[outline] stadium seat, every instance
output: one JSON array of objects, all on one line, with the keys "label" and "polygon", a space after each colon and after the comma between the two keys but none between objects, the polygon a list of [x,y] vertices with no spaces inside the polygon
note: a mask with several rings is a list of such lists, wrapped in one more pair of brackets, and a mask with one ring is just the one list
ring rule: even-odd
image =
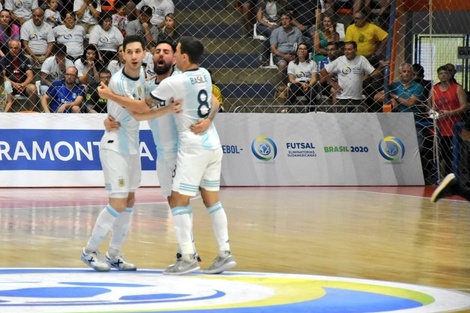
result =
[{"label": "stadium seat", "polygon": [[257,27],[258,23],[255,23],[253,29],[253,39],[261,40],[264,41],[268,39],[265,36],[261,35],[260,36],[257,32]]}]

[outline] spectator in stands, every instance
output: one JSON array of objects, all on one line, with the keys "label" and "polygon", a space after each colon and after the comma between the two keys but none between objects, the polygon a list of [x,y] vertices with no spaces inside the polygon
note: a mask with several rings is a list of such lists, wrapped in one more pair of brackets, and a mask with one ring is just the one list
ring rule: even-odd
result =
[{"label": "spectator in stands", "polygon": [[2,63],[5,77],[10,81],[12,86],[14,95],[22,95],[28,98],[29,104],[30,107],[35,108],[39,99],[37,95],[37,91],[36,86],[33,81],[34,77],[31,60],[26,56],[21,48],[21,41],[14,39],[9,42],[9,51],[2,60]]},{"label": "spectator in stands", "polygon": [[269,40],[264,41],[264,45],[263,52],[261,56],[261,61],[263,66],[269,65],[270,51],[270,44],[269,39],[271,34],[274,29],[280,26],[280,18],[283,7],[281,1],[275,0],[260,0],[258,3],[258,9],[256,17],[257,19],[257,30],[258,34],[262,35]]},{"label": "spectator in stands", "polygon": [[89,85],[94,83],[98,83],[100,81],[99,76],[100,71],[103,67],[102,63],[99,59],[98,55],[99,53],[94,45],[89,44],[83,53],[81,57],[74,62],[74,66],[77,68],[79,81],[84,85]]},{"label": "spectator in stands", "polygon": [[[365,0],[364,5],[365,7],[371,11],[371,18],[373,19],[374,23],[381,27],[386,27],[388,24],[389,20],[391,0]],[[361,0],[357,0],[355,1],[359,1]]]},{"label": "spectator in stands", "polygon": [[[336,93],[337,103],[343,108],[347,109],[348,112],[366,111],[362,102],[363,82],[366,75],[374,76],[381,75],[382,70],[389,62],[380,61],[380,65],[378,69],[374,68],[365,57],[357,54],[357,44],[353,41],[345,42],[344,49],[344,56],[341,56],[332,62],[328,64],[320,71],[321,79],[329,81],[332,85],[334,93]],[[338,82],[333,81],[328,75],[332,75],[337,73],[338,77]]]},{"label": "spectator in stands", "polygon": [[461,114],[467,109],[468,105],[465,92],[461,85],[457,83],[452,79],[452,75],[447,65],[442,65],[437,70],[439,82],[433,86],[432,95],[429,100],[430,106],[437,114],[437,125],[441,136],[440,151],[442,171],[443,175],[446,175],[453,172],[453,148],[452,141],[454,134],[454,125],[462,121]]},{"label": "spectator in stands", "polygon": [[118,53],[116,55],[115,59],[111,60],[107,67],[108,70],[113,74],[124,68],[124,63],[125,63],[123,47],[122,45],[119,45],[118,49]]},{"label": "spectator in stands", "polygon": [[25,22],[21,28],[21,36],[20,36],[25,51],[31,58],[33,62],[33,68],[37,67],[39,68],[44,60],[51,56],[53,44],[55,40],[54,34],[52,28],[48,24],[44,23],[44,12],[40,7],[33,10],[32,19]]},{"label": "spectator in stands", "polygon": [[77,78],[77,69],[73,66],[71,66],[66,68],[65,79],[54,81],[48,90],[41,98],[41,104],[45,113],[80,113],[80,109],[85,96],[84,87],[80,84],[76,82]]},{"label": "spectator in stands", "polygon": [[219,104],[219,111],[217,112],[223,112],[225,111],[223,107],[223,105],[224,99],[220,89],[213,78],[212,71],[208,69],[208,71],[211,77],[212,85],[212,94],[217,100]]},{"label": "spectator in stands", "polygon": [[354,12],[354,24],[349,25],[346,30],[346,41],[355,41],[357,44],[357,54],[366,57],[373,66],[377,65],[379,60],[383,60],[383,53],[386,46],[388,34],[375,24],[368,22],[366,14],[362,11]]},{"label": "spectator in stands", "polygon": [[34,9],[38,8],[38,0],[27,1],[5,0],[4,7],[6,10],[10,11],[11,16],[13,20],[13,22],[20,26],[21,26],[27,21],[31,19],[32,15]]},{"label": "spectator in stands", "polygon": [[11,15],[9,11],[4,9],[0,11],[0,57],[4,57],[4,56],[9,50],[9,42],[13,39],[20,40],[20,27],[17,25],[12,23]]},{"label": "spectator in stands", "polygon": [[[313,47],[315,56],[314,60],[318,63],[327,57],[328,53],[327,49],[328,43],[333,42],[339,42],[339,34],[336,30],[336,25],[331,16],[325,16],[321,19],[321,15],[320,9],[317,9],[317,25],[315,28],[313,39]],[[322,21],[320,25],[320,20]]]},{"label": "spectator in stands", "polygon": [[112,16],[112,25],[118,28],[123,36],[124,38],[126,35],[126,25],[127,25],[129,21],[127,17],[128,13],[128,9],[126,3],[120,0],[115,2],[116,11]]},{"label": "spectator in stands", "polygon": [[[289,62],[295,59],[296,55],[297,46],[302,42],[302,35],[299,29],[291,24],[293,18],[287,13],[281,14],[281,26],[273,30],[270,39],[271,52],[273,53],[274,57],[274,63],[278,66],[279,72],[285,75],[287,66]],[[282,77],[283,81],[286,77]]]},{"label": "spectator in stands", "polygon": [[423,86],[423,95],[426,102],[429,97],[432,87],[432,82],[424,79],[425,75],[424,68],[419,64],[416,63],[412,65],[413,77],[414,80],[419,83]]},{"label": "spectator in stands", "polygon": [[158,41],[164,41],[169,42],[173,45],[176,46],[179,41],[181,37],[181,35],[178,30],[176,20],[173,14],[171,13],[170,13],[165,16],[165,26],[163,27],[158,35]]},{"label": "spectator in stands", "polygon": [[252,32],[253,26],[255,22],[255,12],[256,4],[257,0],[240,0],[237,5],[242,15],[242,23],[245,33],[244,37],[247,38],[251,38],[252,36]]},{"label": "spectator in stands", "polygon": [[41,84],[40,89],[40,93],[42,96],[53,82],[64,79],[65,72],[68,67],[74,66],[73,62],[67,58],[67,48],[64,44],[55,43],[53,47],[53,55],[46,59],[43,64],[40,71]]},{"label": "spectator in stands", "polygon": [[55,38],[58,43],[66,45],[68,55],[75,60],[81,57],[84,51],[84,41],[86,37],[86,32],[84,28],[80,25],[76,25],[76,18],[74,12],[67,12],[64,18],[63,25],[58,26],[53,29]]},{"label": "spectator in stands", "polygon": [[[328,97],[328,99],[332,99],[332,104],[335,105],[336,103],[336,92],[334,92],[332,87],[333,83],[338,81],[337,74],[329,75],[320,80],[321,86],[320,93],[324,96]],[[320,71],[328,64],[337,59],[339,55],[339,48],[337,42],[329,42],[326,49],[327,51],[327,57],[319,62],[318,66]]]},{"label": "spectator in stands", "polygon": [[62,19],[59,11],[58,10],[58,0],[47,0],[46,3],[47,5],[47,9],[45,10],[44,17],[45,22],[51,26],[51,28],[53,28],[57,26],[62,24]]},{"label": "spectator in stands", "polygon": [[100,16],[101,12],[101,0],[74,0],[73,10],[75,13],[80,25],[84,28],[87,33],[90,33],[92,27],[98,24],[98,20]]},{"label": "spectator in stands", "polygon": [[[425,100],[423,92],[424,90],[423,86],[413,80],[412,64],[404,63],[399,66],[399,80],[391,84],[388,91],[390,96],[390,100],[393,110],[400,112],[411,112],[415,114],[415,119],[417,120],[420,118],[417,114],[421,112],[420,103]],[[385,93],[383,89],[374,96],[374,100],[382,104],[385,102]]]},{"label": "spectator in stands", "polygon": [[145,46],[152,41],[157,41],[158,39],[159,31],[158,27],[150,23],[150,20],[152,16],[152,9],[148,6],[143,6],[141,9],[137,19],[128,23],[125,28],[127,35],[137,35],[144,39]]},{"label": "spectator in stands", "polygon": [[0,74],[0,112],[9,112],[12,106],[13,102],[13,91],[11,83],[8,79],[5,78],[4,71]]},{"label": "spectator in stands", "polygon": [[102,60],[104,65],[107,66],[112,59],[114,59],[117,52],[118,47],[123,43],[123,37],[119,29],[112,25],[112,19],[110,13],[104,13],[100,18],[99,24],[94,27],[93,28],[90,33],[89,42],[90,44],[94,44],[100,52]]},{"label": "spectator in stands", "polygon": [[148,6],[153,9],[153,13],[151,18],[150,23],[156,26],[160,29],[164,27],[165,25],[164,21],[167,14],[172,13],[174,14],[174,4],[172,0],[141,0],[136,6],[136,8],[139,12],[144,6]]},{"label": "spectator in stands", "polygon": [[297,97],[302,96],[307,98],[307,103],[309,106],[316,96],[315,88],[318,78],[318,68],[316,62],[309,58],[308,47],[305,43],[300,43],[297,48],[297,56],[294,60],[289,62],[287,72],[290,84],[288,95],[288,103],[295,106]]},{"label": "spectator in stands", "polygon": [[307,38],[304,38],[305,42],[309,42],[311,41],[306,39],[312,36],[308,32],[311,27],[315,25],[316,18],[316,14],[317,4],[320,2],[317,0],[290,0],[286,5],[286,10],[291,14],[292,18],[292,25],[298,28]]},{"label": "spectator in stands", "polygon": [[100,83],[108,85],[112,75],[108,69],[104,68],[99,72],[99,82],[95,82],[88,85],[86,92],[86,99],[85,106],[82,107],[82,112],[89,113],[107,113],[107,99],[101,98],[98,93],[98,88]]}]

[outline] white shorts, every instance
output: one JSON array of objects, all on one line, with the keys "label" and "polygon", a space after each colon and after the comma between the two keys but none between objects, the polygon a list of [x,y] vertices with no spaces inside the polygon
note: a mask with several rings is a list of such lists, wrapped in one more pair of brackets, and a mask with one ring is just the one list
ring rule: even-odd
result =
[{"label": "white shorts", "polygon": [[99,149],[101,164],[103,169],[105,182],[105,188],[110,198],[127,198],[129,192],[135,192],[140,185],[141,177],[141,161],[140,154],[130,155],[123,155],[115,151],[106,149]]},{"label": "white shorts", "polygon": [[220,189],[221,163],[223,154],[221,148],[214,150],[204,150],[191,148],[187,149],[181,149],[180,147],[178,153],[176,170],[172,190],[181,194],[189,196],[194,196],[198,193],[199,186],[209,191],[217,191]]},{"label": "white shorts", "polygon": [[171,195],[173,179],[175,175],[176,163],[176,154],[169,156],[157,156],[157,176],[159,181],[161,192],[165,197],[169,197]]}]

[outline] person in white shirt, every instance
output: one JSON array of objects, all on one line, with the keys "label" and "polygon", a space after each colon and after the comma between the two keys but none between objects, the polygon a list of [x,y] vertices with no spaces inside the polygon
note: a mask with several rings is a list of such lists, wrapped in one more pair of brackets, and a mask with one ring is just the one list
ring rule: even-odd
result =
[{"label": "person in white shirt", "polygon": [[54,55],[46,59],[42,65],[40,72],[41,81],[40,90],[40,94],[43,95],[47,90],[51,84],[55,81],[61,80],[65,78],[65,72],[68,67],[74,66],[73,62],[66,58],[67,54],[67,49],[65,45],[57,43],[55,43],[53,49]]},{"label": "person in white shirt", "polygon": [[290,84],[289,89],[289,96],[288,101],[290,105],[294,105],[297,97],[302,96],[306,97],[308,105],[312,104],[311,101],[315,99],[316,95],[314,87],[318,79],[318,68],[316,62],[310,59],[307,44],[301,43],[297,48],[297,58],[294,60],[289,62],[287,72]]},{"label": "person in white shirt", "polygon": [[38,8],[38,0],[5,0],[4,7],[10,11],[12,19],[16,24],[23,25],[27,21],[31,19],[33,10]]},{"label": "person in white shirt", "polygon": [[139,11],[145,6],[149,6],[153,11],[152,17],[150,21],[151,24],[158,26],[160,29],[164,27],[165,16],[170,13],[174,13],[175,6],[172,0],[142,0],[136,5],[136,9]]},{"label": "person in white shirt", "polygon": [[67,51],[68,55],[74,59],[80,58],[83,53],[84,49],[84,41],[86,36],[86,32],[84,28],[80,25],[76,25],[76,18],[74,12],[66,12],[64,19],[63,24],[53,28],[55,38],[57,42],[63,44],[67,46]]},{"label": "person in white shirt", "polygon": [[58,10],[58,0],[48,0],[47,3],[48,7],[45,11],[45,16],[44,18],[46,23],[47,23],[53,28],[57,26],[62,24],[62,19],[59,11]]},{"label": "person in white shirt", "polygon": [[22,42],[25,51],[31,58],[35,64],[33,67],[37,67],[41,65],[43,61],[51,55],[52,51],[52,47],[55,40],[53,31],[51,27],[43,21],[44,17],[44,11],[40,8],[36,8],[33,12],[32,19],[24,23],[21,28],[20,38]]},{"label": "person in white shirt", "polygon": [[[337,104],[344,108],[349,112],[366,111],[362,102],[363,84],[364,79],[368,76],[376,76],[381,75],[381,70],[388,65],[388,62],[380,61],[380,67],[376,70],[364,56],[357,55],[357,44],[353,41],[349,41],[344,43],[344,54],[325,66],[320,72],[322,80],[327,80],[332,86],[337,98]],[[337,82],[327,78],[331,76],[336,73],[338,78]]]},{"label": "person in white shirt", "polygon": [[117,54],[115,58],[116,59],[111,60],[108,65],[107,68],[111,73],[112,74],[113,74],[119,71],[124,68],[125,61],[124,57],[123,46],[121,45],[119,45]]},{"label": "person in white shirt", "polygon": [[110,61],[114,59],[117,53],[119,45],[123,44],[123,37],[121,31],[116,27],[112,25],[112,16],[108,13],[104,13],[100,18],[99,24],[94,27],[90,32],[89,43],[95,45],[99,49],[103,63],[106,67]]},{"label": "person in white shirt", "polygon": [[100,16],[101,12],[101,0],[74,0],[73,6],[73,10],[77,17],[80,25],[84,27],[87,33],[89,33],[92,27],[98,24],[98,20]]}]

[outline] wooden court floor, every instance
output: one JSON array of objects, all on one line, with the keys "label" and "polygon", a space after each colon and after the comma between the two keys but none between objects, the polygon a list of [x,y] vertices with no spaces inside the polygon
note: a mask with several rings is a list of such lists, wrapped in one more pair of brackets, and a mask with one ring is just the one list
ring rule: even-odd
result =
[{"label": "wooden court floor", "polygon": [[[221,190],[221,199],[228,216],[232,251],[238,262],[237,271],[252,271],[309,274],[393,281],[446,288],[470,293],[470,203],[456,198],[443,200],[433,205],[428,199],[434,187],[277,187],[273,188],[225,188]],[[108,200],[103,188],[15,189],[0,189],[0,238],[2,250],[0,254],[0,267],[86,267],[80,260],[80,253],[90,234],[97,215]],[[124,256],[140,268],[164,268],[173,261],[176,250],[176,240],[173,232],[171,214],[158,188],[141,188],[138,192],[131,230],[123,248]],[[210,222],[199,198],[192,201],[194,213],[194,232],[198,251],[203,260],[202,267],[209,266],[216,253],[216,246]],[[106,242],[100,251],[106,251]]]}]

